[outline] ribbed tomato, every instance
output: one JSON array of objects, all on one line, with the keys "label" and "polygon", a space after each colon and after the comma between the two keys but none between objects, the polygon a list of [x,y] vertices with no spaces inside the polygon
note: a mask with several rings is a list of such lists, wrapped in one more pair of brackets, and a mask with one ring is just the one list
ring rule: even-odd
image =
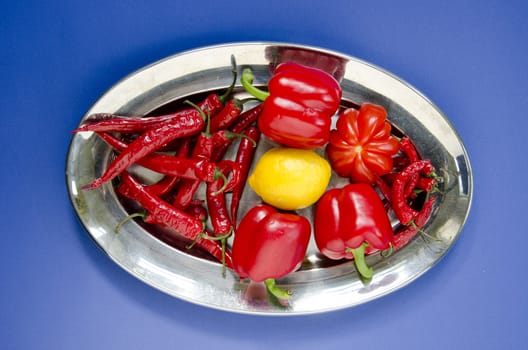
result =
[{"label": "ribbed tomato", "polygon": [[376,176],[380,176],[390,172],[393,167],[393,157],[399,150],[399,142],[397,138],[391,135],[391,126],[387,119],[387,112],[383,107],[374,104],[364,103],[359,110],[352,108],[347,109],[340,113],[336,125],[336,129],[331,131],[327,152],[331,165],[338,175],[345,177],[350,177],[353,182],[374,183]]}]

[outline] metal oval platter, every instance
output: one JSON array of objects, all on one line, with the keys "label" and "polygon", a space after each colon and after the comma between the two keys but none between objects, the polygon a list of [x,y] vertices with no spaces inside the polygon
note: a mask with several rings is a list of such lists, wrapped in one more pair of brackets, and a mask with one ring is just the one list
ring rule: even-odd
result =
[{"label": "metal oval platter", "polygon": [[[312,241],[301,269],[278,281],[280,287],[292,290],[293,295],[287,304],[274,302],[267,294],[263,285],[240,280],[231,270],[223,276],[221,265],[199,251],[186,248],[186,242],[167,242],[158,238],[152,227],[131,220],[116,234],[113,229],[134,210],[117,195],[112,184],[106,184],[97,190],[83,191],[80,187],[100,175],[112,158],[112,150],[93,133],[79,133],[73,136],[66,165],[66,179],[72,205],[86,230],[101,249],[122,268],[151,286],[178,298],[208,307],[234,312],[265,315],[293,315],[319,313],[358,305],[386,295],[410,283],[428,270],[443,257],[459,236],[470,209],[472,194],[472,176],[468,156],[461,140],[449,121],[435,105],[415,89],[393,75],[373,65],[349,56],[319,48],[277,43],[234,43],[197,49],[172,56],[141,69],[116,84],[93,105],[84,118],[93,113],[113,113],[123,115],[151,115],[181,101],[213,92],[222,92],[232,83],[231,56],[236,59],[238,70],[249,67],[253,70],[256,85],[265,86],[270,76],[271,68],[280,62],[293,61],[320,68],[334,75],[342,85],[344,105],[356,105],[365,102],[380,104],[387,109],[390,122],[415,143],[422,157],[431,160],[444,177],[432,216],[424,229],[429,235],[418,235],[406,246],[387,257],[369,256],[367,262],[374,270],[374,278],[366,285],[359,279],[352,261],[328,261],[322,258]],[[246,186],[239,217],[260,199]],[[273,145],[264,140],[259,146],[258,154]],[[238,83],[234,95],[243,96],[244,92]],[[312,209],[299,212],[312,220]],[[339,186],[341,180],[334,176],[330,186]]]}]

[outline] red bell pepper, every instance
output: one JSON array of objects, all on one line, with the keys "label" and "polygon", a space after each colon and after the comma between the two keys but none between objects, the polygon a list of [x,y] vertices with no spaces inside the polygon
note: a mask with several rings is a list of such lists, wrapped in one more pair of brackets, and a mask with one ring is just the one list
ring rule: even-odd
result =
[{"label": "red bell pepper", "polygon": [[365,279],[370,279],[373,273],[371,268],[367,266],[364,256],[367,247],[379,250],[385,250],[391,247],[393,240],[393,230],[381,199],[373,188],[367,184],[349,184],[342,188],[335,188],[326,192],[316,206],[314,225],[314,233],[317,246],[323,255],[331,259],[338,260],[343,258],[348,259],[354,259],[359,274]]},{"label": "red bell pepper", "polygon": [[283,277],[299,268],[305,256],[310,238],[311,228],[309,221],[304,217],[296,214],[279,212],[274,208],[265,204],[254,206],[243,218],[235,233],[232,249],[234,271],[242,278],[248,278],[256,282],[266,281],[268,287],[274,286],[274,280]]},{"label": "red bell pepper", "polygon": [[244,70],[242,76],[242,84],[248,92],[259,99],[264,101],[262,113],[258,121],[258,125],[263,134],[272,140],[283,145],[296,148],[316,148],[322,146],[328,142],[331,125],[331,118],[339,108],[342,91],[338,82],[329,74],[321,70],[290,62],[278,65],[268,83],[268,92],[262,91],[251,85],[253,80],[253,75],[249,69]]},{"label": "red bell pepper", "polygon": [[393,167],[393,157],[399,150],[399,142],[397,138],[391,135],[391,125],[386,119],[388,114],[383,107],[365,102],[358,110],[350,108],[340,113],[335,129],[331,131],[327,152],[328,157],[333,168],[337,174],[343,177],[350,177],[353,182],[375,183],[377,177],[389,173]]}]

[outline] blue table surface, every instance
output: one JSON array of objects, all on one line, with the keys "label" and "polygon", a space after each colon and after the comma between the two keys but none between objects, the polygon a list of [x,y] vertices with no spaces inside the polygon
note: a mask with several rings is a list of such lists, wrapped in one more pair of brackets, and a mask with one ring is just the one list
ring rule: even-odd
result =
[{"label": "blue table surface", "polygon": [[[3,1],[0,25],[0,90],[0,145],[2,240],[0,259],[0,343],[4,349],[126,349],[197,348],[262,349],[272,347],[288,349],[340,349],[344,348],[439,349],[520,349],[528,343],[528,299],[526,295],[527,231],[524,220],[527,192],[528,71],[526,58],[528,54],[527,6],[525,1],[226,1],[61,1]],[[315,315],[283,318],[234,314],[198,306],[164,294],[129,275],[98,249],[79,223],[69,201],[64,179],[65,159],[71,136],[81,117],[106,90],[129,73],[169,55],[201,46],[237,41],[281,41],[324,47],[360,58],[394,73],[421,91],[443,110],[463,139],[470,156],[474,177],[474,196],[469,218],[456,244],[438,264],[413,283],[385,297],[357,307]]]}]

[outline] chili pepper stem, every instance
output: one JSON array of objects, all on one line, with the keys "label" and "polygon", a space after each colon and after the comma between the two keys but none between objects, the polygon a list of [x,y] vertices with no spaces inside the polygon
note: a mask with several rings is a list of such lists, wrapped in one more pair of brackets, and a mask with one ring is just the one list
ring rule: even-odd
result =
[{"label": "chili pepper stem", "polygon": [[237,68],[236,61],[234,55],[231,55],[231,62],[232,68],[233,80],[230,86],[229,87],[223,95],[219,96],[219,100],[223,103],[225,103],[228,98],[231,94],[233,90],[236,83],[237,77]]},{"label": "chili pepper stem", "polygon": [[206,226],[206,225],[205,221],[202,221],[202,230],[194,239],[190,244],[186,245],[186,249],[192,249],[198,241],[202,238],[203,238]]},{"label": "chili pepper stem", "polygon": [[274,296],[278,299],[282,300],[286,300],[290,298],[293,293],[289,290],[285,290],[280,288],[276,285],[276,283],[275,279],[271,278],[265,280],[265,284],[268,291]]},{"label": "chili pepper stem", "polygon": [[416,229],[419,233],[432,240],[437,242],[441,242],[442,240],[439,238],[433,236],[428,233],[422,229],[423,228],[418,227],[414,221],[410,221],[412,222],[408,225]]},{"label": "chili pepper stem", "polygon": [[250,68],[245,68],[242,73],[241,79],[241,83],[245,90],[250,94],[261,101],[263,101],[270,95],[269,92],[259,89],[252,85],[253,84],[254,76]]},{"label": "chili pepper stem", "polygon": [[188,104],[197,110],[202,118],[206,124],[204,133],[208,136],[210,136],[210,114],[208,110],[207,115],[205,113],[199,106],[192,102],[188,100],[185,100],[184,103]]},{"label": "chili pepper stem", "polygon": [[116,225],[114,231],[116,234],[119,233],[120,230],[123,225],[127,222],[137,217],[141,217],[144,220],[146,217],[146,213],[144,212],[139,212],[130,215],[126,217]]},{"label": "chili pepper stem", "polygon": [[353,249],[351,248],[347,249],[354,255],[354,262],[357,270],[361,277],[366,280],[370,280],[373,275],[373,270],[366,264],[365,255],[365,250],[368,245],[369,244],[365,242],[358,247]]},{"label": "chili pepper stem", "polygon": [[234,230],[232,226],[228,232],[222,235],[212,236],[206,233],[203,233],[198,237],[201,238],[210,240],[215,241],[227,240],[232,234]]},{"label": "chili pepper stem", "polygon": [[227,177],[218,169],[216,169],[215,172],[214,176],[214,180],[216,180],[219,178],[221,178],[223,180],[223,184],[221,188],[211,194],[214,196],[218,195],[224,192],[227,187],[229,183]]},{"label": "chili pepper stem", "polygon": [[253,144],[253,148],[257,146],[257,142],[252,138],[244,134],[239,133],[235,133],[228,130],[225,130],[224,132],[226,137],[231,140],[231,139],[238,138],[244,138],[251,142]]}]

